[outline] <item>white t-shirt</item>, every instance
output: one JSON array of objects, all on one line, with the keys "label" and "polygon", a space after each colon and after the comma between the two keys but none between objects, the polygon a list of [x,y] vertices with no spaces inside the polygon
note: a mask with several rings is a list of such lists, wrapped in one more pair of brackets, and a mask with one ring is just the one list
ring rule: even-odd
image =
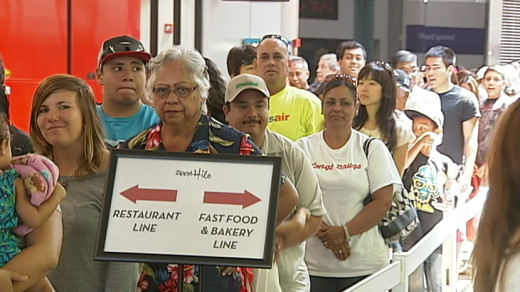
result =
[{"label": "white t-shirt", "polygon": [[[369,193],[373,193],[383,187],[394,184],[402,184],[394,162],[386,146],[379,139],[371,142],[369,152],[370,166],[363,150],[363,143],[369,137],[357,131],[353,130],[347,143],[339,149],[331,149],[324,140],[322,132],[301,139],[297,142],[309,157],[320,184],[323,196],[323,200],[327,213],[324,220],[329,225],[338,226],[346,224],[364,209],[363,200]],[[377,226],[359,235],[351,236],[350,244],[352,255],[345,261],[338,261],[332,251],[324,247],[320,240],[315,235],[307,240],[305,260],[309,270],[310,275],[326,277],[354,277],[372,274],[389,263],[389,250],[383,239]]]},{"label": "white t-shirt", "polygon": [[[322,216],[326,213],[322,199],[322,195],[317,178],[307,157],[303,151],[296,143],[282,135],[270,130],[266,129],[264,145],[260,148],[265,155],[282,157],[282,171],[294,185],[298,192],[299,198],[296,208],[304,207],[308,209],[312,216]],[[284,292],[303,291],[309,291],[310,283],[307,268],[304,261],[305,245],[304,243],[282,250],[278,259],[278,268],[281,288]]]},{"label": "white t-shirt", "polygon": [[[415,139],[415,135],[414,135],[412,130],[411,125],[406,123],[395,114],[396,128],[397,131],[396,136],[397,141],[395,149],[408,143],[412,143]],[[364,134],[370,137],[381,138],[381,133],[379,128],[373,130],[369,130],[362,127],[359,131]]]}]

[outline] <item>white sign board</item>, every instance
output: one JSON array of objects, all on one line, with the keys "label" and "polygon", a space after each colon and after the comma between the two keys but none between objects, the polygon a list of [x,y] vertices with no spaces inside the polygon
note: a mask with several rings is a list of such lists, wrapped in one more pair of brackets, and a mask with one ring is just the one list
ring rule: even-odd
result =
[{"label": "white sign board", "polygon": [[271,267],[280,175],[280,157],[181,153],[128,150],[112,150],[96,250],[95,259],[145,262],[150,261],[174,263],[225,265],[261,267]]}]

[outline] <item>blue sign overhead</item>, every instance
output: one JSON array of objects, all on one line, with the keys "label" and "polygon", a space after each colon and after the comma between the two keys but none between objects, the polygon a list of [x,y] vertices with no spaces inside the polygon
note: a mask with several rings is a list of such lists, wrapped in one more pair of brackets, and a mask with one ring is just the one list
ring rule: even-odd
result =
[{"label": "blue sign overhead", "polygon": [[406,49],[418,53],[424,53],[430,48],[434,46],[441,45],[452,48],[457,54],[470,54],[481,55],[485,53],[486,33],[486,29],[466,28],[431,27],[420,25],[408,25],[406,31]]}]

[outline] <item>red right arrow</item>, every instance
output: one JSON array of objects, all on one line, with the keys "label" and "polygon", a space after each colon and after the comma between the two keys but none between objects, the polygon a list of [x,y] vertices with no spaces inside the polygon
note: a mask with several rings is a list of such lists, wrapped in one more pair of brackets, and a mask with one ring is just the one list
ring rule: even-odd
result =
[{"label": "red right arrow", "polygon": [[256,203],[261,201],[261,199],[257,197],[245,189],[243,193],[214,192],[204,192],[204,203],[215,204],[223,204],[238,205],[242,205],[242,208],[246,208]]},{"label": "red right arrow", "polygon": [[177,190],[157,189],[149,189],[141,188],[137,185],[134,186],[120,193],[123,196],[135,203],[139,200],[156,201],[163,201],[176,202],[177,198]]}]

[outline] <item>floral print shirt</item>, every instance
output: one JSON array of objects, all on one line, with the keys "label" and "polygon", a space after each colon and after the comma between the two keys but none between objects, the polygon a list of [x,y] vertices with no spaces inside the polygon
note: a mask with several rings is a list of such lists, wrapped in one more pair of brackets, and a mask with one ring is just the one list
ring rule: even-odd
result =
[{"label": "floral print shirt", "polygon": [[[202,153],[222,153],[246,155],[261,155],[261,151],[254,145],[249,136],[227,125],[225,125],[212,118],[202,115],[199,121],[196,132],[190,144],[185,152]],[[138,284],[137,291],[142,292],[161,291],[173,292],[178,290],[179,265],[175,264],[145,263]],[[119,145],[119,149],[139,149],[159,151],[166,151],[161,139],[162,122],[140,133],[134,137]],[[190,265],[184,265],[184,275],[183,291],[188,292],[195,291],[195,288],[199,283],[198,275],[200,270],[200,266]],[[250,291],[253,277],[252,270],[248,268],[239,268],[238,271],[234,276],[240,280],[241,284],[241,291]]]},{"label": "floral print shirt", "polygon": [[20,252],[19,244],[19,240],[14,231],[14,230],[21,222],[16,212],[16,208],[15,180],[19,175],[15,169],[10,169],[3,172],[0,171],[0,221],[1,225],[0,230],[0,243],[1,247],[0,258],[0,268],[6,264]]}]

